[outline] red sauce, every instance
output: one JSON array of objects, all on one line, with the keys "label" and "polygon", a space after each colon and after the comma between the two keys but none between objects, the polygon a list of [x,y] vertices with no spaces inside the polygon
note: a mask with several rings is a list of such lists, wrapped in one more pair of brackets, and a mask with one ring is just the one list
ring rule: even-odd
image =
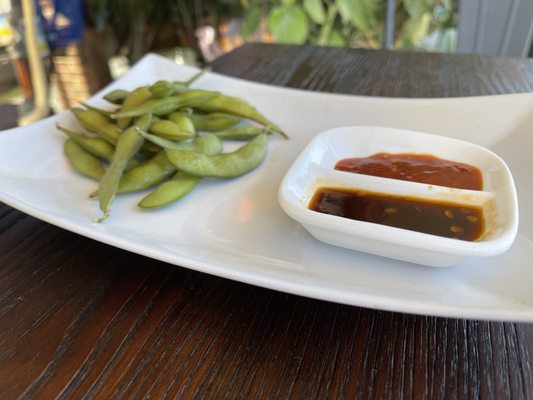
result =
[{"label": "red sauce", "polygon": [[318,189],[309,203],[309,209],[323,213],[356,220],[374,223],[446,237],[469,241],[473,241],[479,238],[484,228],[484,223],[482,209],[478,207],[409,197],[367,192],[362,190],[350,190],[326,187]]},{"label": "red sauce", "polygon": [[336,164],[335,169],[345,171],[375,176],[416,182],[462,189],[482,190],[483,185],[481,172],[477,167],[462,163],[438,158],[434,156],[404,153],[396,154],[378,153],[371,156],[362,158],[350,158],[341,160]]}]

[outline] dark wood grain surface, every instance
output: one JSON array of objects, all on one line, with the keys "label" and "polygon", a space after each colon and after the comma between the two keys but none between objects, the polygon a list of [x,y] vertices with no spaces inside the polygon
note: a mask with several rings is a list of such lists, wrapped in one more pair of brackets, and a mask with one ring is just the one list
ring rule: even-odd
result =
[{"label": "dark wood grain surface", "polygon": [[[352,398],[533,399],[533,324],[472,321],[408,315],[351,307],[280,293],[187,270],[123,251],[49,225],[2,204],[0,208],[0,399],[29,398],[200,398],[331,399]],[[283,46],[249,45],[212,63],[216,71],[259,81],[314,90],[378,95],[431,97],[531,91],[533,86],[533,63],[529,60],[496,59],[473,56],[449,56]]]},{"label": "dark wood grain surface", "polygon": [[528,92],[533,91],[533,59],[501,58],[476,55],[424,54],[408,52],[381,51],[308,46],[285,46],[262,44],[256,44],[241,47],[228,56],[220,58],[212,63],[214,69],[229,75],[276,85],[304,89],[349,94],[395,97],[449,97]]}]

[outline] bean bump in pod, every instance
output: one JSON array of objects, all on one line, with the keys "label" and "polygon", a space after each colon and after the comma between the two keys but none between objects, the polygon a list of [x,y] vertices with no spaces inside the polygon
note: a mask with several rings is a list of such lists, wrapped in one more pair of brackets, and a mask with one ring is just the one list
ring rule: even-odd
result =
[{"label": "bean bump in pod", "polygon": [[195,131],[192,123],[188,126],[180,125],[171,120],[159,120],[155,122],[150,126],[149,131],[154,134],[166,139],[179,141],[192,139],[195,135]]}]

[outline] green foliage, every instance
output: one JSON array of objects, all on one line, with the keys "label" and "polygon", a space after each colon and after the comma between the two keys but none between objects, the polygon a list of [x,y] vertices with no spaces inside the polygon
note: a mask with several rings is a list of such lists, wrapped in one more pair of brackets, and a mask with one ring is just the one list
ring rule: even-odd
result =
[{"label": "green foliage", "polygon": [[[280,42],[291,44],[301,44],[306,41],[309,33],[309,24],[307,15],[301,7],[294,5],[283,5],[278,7],[273,8],[269,14],[268,19],[268,26],[275,39]],[[285,0],[285,4],[290,2]]]},{"label": "green foliage", "polygon": [[423,12],[415,17],[413,16],[404,23],[401,30],[398,35],[397,42],[402,43],[403,47],[410,48],[415,48],[428,34],[431,21],[431,14],[428,12]]},{"label": "green foliage", "polygon": [[322,0],[303,0],[303,6],[310,18],[315,24],[321,25],[325,23],[326,19],[326,13],[324,5]]},{"label": "green foliage", "polygon": [[261,9],[257,4],[251,7],[244,17],[242,31],[243,40],[247,40],[252,33],[256,30],[260,23],[262,15]]},{"label": "green foliage", "polygon": [[411,18],[416,19],[421,18],[423,14],[431,11],[434,6],[433,2],[429,2],[424,0],[403,0],[403,5],[405,9]]},{"label": "green foliage", "polygon": [[162,42],[167,46],[178,45],[196,48],[197,39],[195,35],[196,27],[206,24],[217,26],[219,21],[229,18],[243,16],[243,5],[248,10],[243,28],[243,33],[251,33],[257,28],[262,16],[259,7],[251,7],[261,0],[242,0],[242,6],[240,0],[159,0],[155,1],[147,0],[95,0],[87,2],[86,13],[86,20],[89,25],[101,29],[107,26],[111,27],[117,39],[119,47],[127,49],[129,58],[134,61],[141,57],[154,43],[159,38],[163,38]]},{"label": "green foliage", "polygon": [[[309,43],[323,45],[378,48],[382,46],[384,37],[386,0],[240,0],[245,12],[243,26],[243,37],[248,39],[259,26],[262,18],[266,18],[269,30],[277,43]],[[455,50],[458,0],[396,0],[395,19],[395,48],[422,49],[451,52]]]},{"label": "green foliage", "polygon": [[364,33],[365,32],[370,31],[375,23],[375,12],[377,9],[378,2],[371,0],[336,0],[336,4],[340,15],[344,24],[352,24],[357,29]]},{"label": "green foliage", "polygon": [[[242,18],[242,35],[245,40],[257,40],[257,33],[270,33],[276,42],[296,44],[307,43],[322,45],[379,48],[384,44],[386,0],[160,0],[156,1],[136,0],[95,0],[88,3],[87,14],[88,22],[96,27],[111,26],[117,39],[119,48],[126,48],[130,58],[133,62],[148,50],[158,45],[169,46],[178,45],[197,49],[196,27],[207,24],[217,27],[220,21],[231,18]],[[414,49],[430,49],[436,51],[451,52],[455,50],[458,0],[395,0],[395,48]]]}]

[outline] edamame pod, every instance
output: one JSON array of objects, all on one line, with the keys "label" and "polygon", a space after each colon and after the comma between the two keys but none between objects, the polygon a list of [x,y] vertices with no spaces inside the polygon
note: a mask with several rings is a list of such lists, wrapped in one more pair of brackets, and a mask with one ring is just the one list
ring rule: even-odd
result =
[{"label": "edamame pod", "polygon": [[253,126],[247,125],[249,126],[244,126],[236,127],[213,133],[221,139],[240,140],[249,140],[261,134],[271,135],[272,131],[270,131],[266,128]]},{"label": "edamame pod", "polygon": [[90,105],[84,102],[80,102],[80,104],[84,107],[89,110],[94,111],[101,115],[105,117],[111,122],[111,115],[116,111],[110,111],[106,110],[96,107]]},{"label": "edamame pod", "polygon": [[190,90],[178,95],[164,98],[148,100],[141,106],[128,110],[122,110],[117,113],[112,115],[112,118],[120,119],[122,118],[137,117],[151,112],[154,115],[166,115],[182,107],[188,107],[193,106],[219,96],[220,93],[202,90]]},{"label": "edamame pod", "polygon": [[[238,116],[222,113],[214,112],[216,113],[202,114],[193,113],[189,117],[197,130],[201,130],[205,131],[214,132],[234,127],[240,123],[242,119]],[[172,120],[174,114],[170,114],[168,118]]]},{"label": "edamame pod", "polygon": [[173,122],[168,120],[162,120],[155,122],[150,126],[149,131],[154,134],[161,137],[171,140],[187,140],[192,139],[195,135],[194,126],[192,131],[183,129],[179,126]]},{"label": "edamame pod", "polygon": [[233,152],[211,156],[207,156],[193,151],[181,150],[166,150],[167,156],[170,162],[178,169],[194,176],[204,177],[208,176],[212,177],[229,178],[236,177],[248,172],[260,165],[266,155],[267,145],[267,138],[265,134],[260,134],[239,149]]},{"label": "edamame pod", "polygon": [[171,113],[168,118],[171,121],[182,130],[190,132],[194,135],[196,134],[196,130],[194,125],[192,121],[187,114],[183,113],[178,113],[174,112],[176,113]]},{"label": "edamame pod", "polygon": [[105,117],[94,111],[78,108],[74,108],[72,111],[80,124],[84,129],[97,134],[110,143],[115,145],[122,132],[118,126],[111,122]]},{"label": "edamame pod", "polygon": [[187,150],[193,150],[193,145],[192,141],[184,142],[186,141],[177,142],[157,136],[141,130],[138,130],[138,133],[142,135],[146,139],[150,142],[144,142],[147,143],[151,143],[160,147],[164,149]]},{"label": "edamame pod", "polygon": [[278,133],[287,139],[288,137],[279,127],[263,115],[254,107],[244,100],[239,98],[223,95],[219,95],[193,107],[196,109],[203,112],[221,112],[238,116],[254,121]]},{"label": "edamame pod", "polygon": [[117,194],[120,194],[144,190],[162,181],[172,175],[177,169],[173,166],[168,159],[164,150],[162,150],[153,157],[136,167],[123,174],[120,180],[119,186],[117,190]]},{"label": "edamame pod", "polygon": [[110,143],[99,137],[90,137],[63,127],[56,123],[56,128],[64,133],[71,139],[77,143],[88,152],[94,156],[102,158],[108,161],[112,158],[114,151],[114,147]]},{"label": "edamame pod", "polygon": [[221,153],[223,149],[223,144],[219,138],[212,134],[207,134],[199,137],[192,142],[193,147],[192,151],[203,154],[209,156],[213,156]]},{"label": "edamame pod", "polygon": [[187,86],[186,86],[181,82],[177,81],[175,82],[163,80],[159,80],[150,86],[150,92],[154,98],[162,98],[171,96],[181,92],[187,90]]},{"label": "edamame pod", "polygon": [[[164,150],[162,150],[153,157],[128,171],[123,174],[120,180],[119,186],[116,194],[120,194],[144,190],[154,185],[159,183],[173,174],[176,170],[175,166],[169,161]],[[212,134],[203,135],[190,142],[175,143],[147,133],[141,130],[137,131],[146,138],[154,138],[166,142],[162,144],[171,143],[178,146],[180,150],[188,150],[200,152],[209,155],[214,155],[222,152],[223,145],[219,138]],[[90,197],[98,197],[98,191],[95,191]]]},{"label": "edamame pod", "polygon": [[[121,179],[117,194],[125,193],[143,190],[148,188],[162,181],[174,173],[176,169],[172,163],[167,158],[165,151],[161,151],[151,159],[125,173]],[[214,135],[208,134],[199,137],[193,141],[185,143],[174,143],[181,146],[180,148],[200,152],[209,155],[219,154],[223,148],[222,142]],[[141,130],[137,130],[140,134],[146,137],[155,136],[146,133]],[[164,139],[156,137],[155,138],[169,142]]]},{"label": "edamame pod", "polygon": [[67,139],[64,144],[64,152],[70,164],[75,170],[81,174],[89,177],[98,180],[105,174],[105,170],[99,160],[88,152],[81,146],[72,139]]},{"label": "edamame pod", "polygon": [[103,96],[104,99],[109,102],[117,105],[121,105],[124,101],[127,96],[128,96],[129,92],[125,90],[117,89],[110,92]]},{"label": "edamame pod", "polygon": [[[123,113],[136,108],[140,106],[146,102],[151,98],[151,93],[147,86],[143,86],[134,90],[126,97],[120,110]],[[117,118],[117,124],[120,129],[125,129],[130,125],[131,121],[130,117]]]},{"label": "edamame pod", "polygon": [[[103,139],[98,137],[90,137],[63,127],[57,124],[56,125],[57,129],[63,132],[82,147],[93,156],[101,158],[107,161],[111,161],[114,153],[114,146]],[[128,162],[125,169],[128,170],[138,165],[139,165],[139,160],[132,158]]]},{"label": "edamame pod", "polygon": [[174,81],[160,80],[151,85],[149,89],[153,96],[157,98],[161,98],[170,96],[183,91],[187,89],[191,84],[202,76],[208,69],[204,69],[196,74],[187,81]]},{"label": "edamame pod", "polygon": [[142,129],[146,129],[150,126],[151,120],[151,113],[140,118],[134,125],[123,132],[119,139],[110,165],[100,182],[98,190],[100,208],[103,214],[96,222],[102,222],[109,216],[111,204],[117,192],[121,177],[128,162],[140,149],[145,139],[137,132],[137,128]]},{"label": "edamame pod", "polygon": [[141,208],[160,208],[171,204],[181,199],[191,192],[202,180],[204,178],[189,175],[179,170],[171,179],[161,184],[152,192],[146,196],[138,203]]},{"label": "edamame pod", "polygon": [[176,150],[187,150],[199,152],[206,154],[217,154],[222,151],[223,145],[220,139],[215,134],[207,134],[197,137],[194,141],[184,142],[176,142],[153,135],[150,134],[141,130],[137,130],[144,138],[157,145],[165,149]]},{"label": "edamame pod", "polygon": [[170,96],[175,93],[173,83],[169,81],[164,80],[160,80],[152,84],[149,89],[151,93],[154,98],[162,98]]}]

